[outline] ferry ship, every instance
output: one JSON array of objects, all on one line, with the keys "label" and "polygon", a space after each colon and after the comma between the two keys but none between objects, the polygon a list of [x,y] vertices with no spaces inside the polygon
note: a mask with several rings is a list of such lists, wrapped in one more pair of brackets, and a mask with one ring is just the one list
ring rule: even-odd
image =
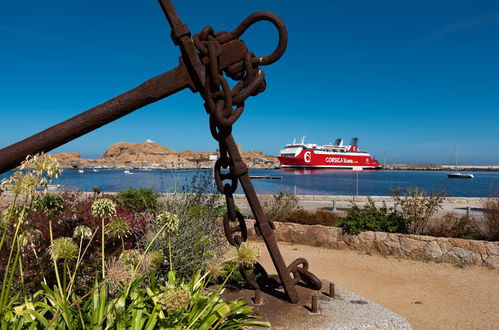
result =
[{"label": "ferry ship", "polygon": [[356,170],[373,169],[380,169],[379,162],[371,157],[369,153],[358,149],[358,138],[352,138],[350,145],[343,145],[343,139],[337,138],[334,144],[320,146],[316,144],[307,144],[304,142],[306,137],[303,137],[300,142],[294,140],[292,144],[288,144],[281,150],[278,158],[280,163],[280,168],[323,168],[346,169]]}]

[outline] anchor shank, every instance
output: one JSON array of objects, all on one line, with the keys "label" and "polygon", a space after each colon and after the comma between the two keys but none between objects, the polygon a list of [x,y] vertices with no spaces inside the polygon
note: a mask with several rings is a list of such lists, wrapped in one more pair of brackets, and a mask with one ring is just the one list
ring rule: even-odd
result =
[{"label": "anchor shank", "polygon": [[[259,226],[262,236],[278,274],[282,285],[291,302],[296,303],[299,298],[297,293],[292,283],[292,279],[287,271],[286,265],[277,245],[274,234],[269,222],[265,216],[255,190],[247,172],[238,177],[241,184],[249,205],[255,217],[256,223]],[[232,134],[229,134],[225,139],[228,153],[235,164],[244,164]]]}]

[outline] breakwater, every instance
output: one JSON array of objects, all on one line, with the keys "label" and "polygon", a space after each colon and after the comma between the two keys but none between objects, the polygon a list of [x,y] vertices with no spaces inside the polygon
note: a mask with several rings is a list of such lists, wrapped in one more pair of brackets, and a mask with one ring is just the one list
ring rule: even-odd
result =
[{"label": "breakwater", "polygon": [[441,164],[436,164],[404,163],[389,163],[381,165],[384,170],[403,170],[426,171],[499,171],[499,165],[481,164],[465,164],[461,165]]}]

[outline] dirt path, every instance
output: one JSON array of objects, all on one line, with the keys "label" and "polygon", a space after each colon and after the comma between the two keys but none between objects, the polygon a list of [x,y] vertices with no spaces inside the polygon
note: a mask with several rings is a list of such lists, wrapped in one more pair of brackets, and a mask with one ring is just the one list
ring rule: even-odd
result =
[{"label": "dirt path", "polygon": [[[451,264],[416,261],[376,255],[369,255],[347,250],[340,251],[308,246],[278,243],[287,264],[300,256],[309,260],[310,268],[319,278],[328,279],[341,286],[370,300],[386,307],[407,318],[415,329],[499,329],[499,271],[476,266],[457,267]],[[262,262],[270,271],[272,265],[263,243],[262,246]]]}]

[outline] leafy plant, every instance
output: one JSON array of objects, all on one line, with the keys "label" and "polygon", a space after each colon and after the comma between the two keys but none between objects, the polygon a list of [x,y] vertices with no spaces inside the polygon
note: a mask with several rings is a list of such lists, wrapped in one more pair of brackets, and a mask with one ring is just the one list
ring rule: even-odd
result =
[{"label": "leafy plant", "polygon": [[111,200],[107,198],[101,198],[94,201],[91,206],[92,216],[101,218],[101,247],[102,277],[105,278],[105,222],[106,218],[110,218],[116,214],[116,207],[115,203]]},{"label": "leafy plant", "polygon": [[449,212],[439,219],[435,219],[432,224],[427,226],[428,229],[424,232],[433,236],[447,237],[458,238],[474,238],[473,227],[473,222],[471,218],[466,215],[459,216],[454,212]]},{"label": "leafy plant", "polygon": [[499,240],[499,193],[494,197],[490,197],[484,200],[482,204],[483,210],[483,218],[480,224],[479,230],[484,238],[495,241]]},{"label": "leafy plant", "polygon": [[118,207],[119,208],[133,212],[155,211],[158,207],[158,202],[159,194],[153,191],[153,189],[145,187],[141,187],[138,189],[132,187],[126,190],[119,192],[114,198]]},{"label": "leafy plant", "polygon": [[428,224],[431,217],[441,208],[445,198],[445,191],[441,190],[441,191],[429,193],[418,188],[410,187],[403,190],[397,189],[391,191],[395,202],[399,204],[401,208],[401,213],[407,223],[407,229],[410,234],[420,235],[425,229]]},{"label": "leafy plant", "polygon": [[345,229],[347,232],[355,234],[366,231],[375,231],[392,232],[405,233],[407,230],[405,221],[403,217],[392,209],[387,208],[385,204],[381,208],[377,208],[372,200],[368,198],[368,201],[362,209],[355,204],[349,209],[346,217],[339,222],[339,226]]},{"label": "leafy plant", "polygon": [[0,296],[0,317],[9,311],[18,299],[19,294],[11,295],[11,290],[16,279],[24,292],[24,274],[22,266],[22,251],[25,241],[27,231],[25,227],[27,217],[31,213],[34,200],[36,196],[36,189],[40,187],[45,187],[55,178],[59,175],[60,171],[57,161],[46,155],[38,154],[34,156],[28,156],[26,160],[21,164],[22,171],[15,172],[10,178],[6,178],[1,181],[0,190],[11,192],[14,196],[11,204],[6,210],[2,212],[2,220],[5,221],[0,240],[0,254],[6,242],[9,245],[8,256],[2,263],[3,277]]},{"label": "leafy plant", "polygon": [[297,223],[309,225],[314,225],[335,226],[340,221],[340,217],[334,213],[330,211],[324,210],[319,210],[309,211],[301,209],[297,209],[292,211],[284,217],[281,221]]},{"label": "leafy plant", "polygon": [[50,193],[46,193],[36,198],[33,205],[34,209],[44,212],[49,215],[53,216],[59,214],[64,211],[65,206],[64,201],[62,197],[56,194]]},{"label": "leafy plant", "polygon": [[[168,241],[170,242],[172,263],[178,276],[185,278],[192,276],[199,269],[203,269],[219,256],[224,254],[228,247],[223,234],[223,228],[220,220],[221,198],[219,194],[214,191],[211,182],[211,178],[201,172],[193,177],[192,181],[187,182],[182,185],[178,184],[176,191],[166,196],[157,212],[173,214],[178,218],[178,230],[166,237],[160,236],[153,244],[152,249],[161,251],[166,255],[170,255]],[[147,245],[153,233],[157,232],[164,222],[157,218],[152,218],[149,223],[148,233],[143,240],[143,245]],[[169,270],[169,260],[158,271],[158,280],[165,279]]]},{"label": "leafy plant", "polygon": [[278,194],[272,195],[261,195],[260,198],[262,202],[263,211],[268,220],[273,221],[282,221],[286,216],[297,208],[299,200],[295,195],[287,194],[280,192]]}]

